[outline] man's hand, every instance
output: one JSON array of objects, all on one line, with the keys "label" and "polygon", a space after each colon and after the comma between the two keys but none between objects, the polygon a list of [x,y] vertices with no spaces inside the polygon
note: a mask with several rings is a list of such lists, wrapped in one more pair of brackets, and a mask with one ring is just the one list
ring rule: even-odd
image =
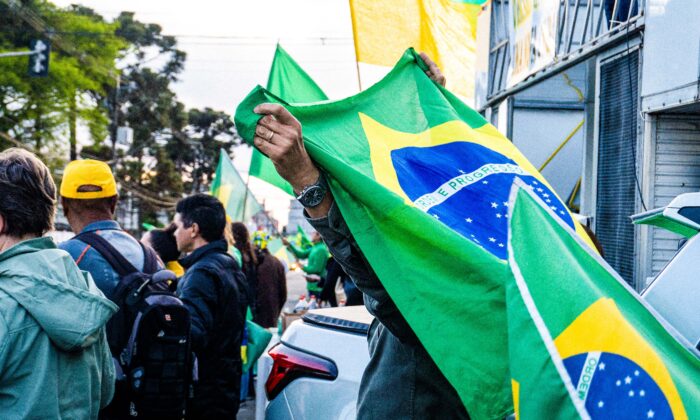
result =
[{"label": "man's hand", "polygon": [[[264,115],[258,122],[255,132],[254,143],[259,150],[270,158],[281,177],[288,181],[296,192],[301,192],[304,187],[314,184],[318,179],[321,173],[312,161],[304,147],[301,124],[287,109],[278,104],[266,103],[258,106],[254,109],[255,113]],[[326,215],[332,202],[331,194],[328,190],[322,203],[315,207],[307,210],[311,217],[316,218]]]},{"label": "man's hand", "polygon": [[297,192],[305,187],[314,183],[318,179],[319,171],[313,163],[305,149],[302,137],[301,124],[282,105],[266,103],[255,107],[254,112],[264,115],[259,121],[256,127],[254,141],[256,147],[271,159],[281,177],[288,181]]},{"label": "man's hand", "polygon": [[439,68],[435,62],[431,60],[427,54],[423,52],[419,54],[425,63],[430,68],[426,72],[426,74],[430,79],[444,87],[445,87],[446,83],[446,79]]}]

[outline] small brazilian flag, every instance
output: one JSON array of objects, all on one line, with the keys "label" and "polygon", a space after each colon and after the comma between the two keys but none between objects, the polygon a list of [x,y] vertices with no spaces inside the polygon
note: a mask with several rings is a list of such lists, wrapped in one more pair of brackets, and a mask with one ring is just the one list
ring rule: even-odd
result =
[{"label": "small brazilian flag", "polygon": [[508,332],[505,302],[505,281],[511,275],[508,265],[508,211],[510,190],[516,176],[533,185],[534,193],[549,205],[560,222],[582,232],[562,201],[543,177],[507,138],[454,95],[431,81],[425,74],[427,67],[413,49],[408,49],[384,80],[355,96],[341,100],[310,104],[290,104],[261,87],[255,88],[237,109],[235,120],[240,136],[251,143],[259,116],[253,113],[254,106],[266,102],[282,103],[302,123],[306,148],[314,161],[326,172],[335,201],[363,253],[397,306],[442,372],[455,388],[473,419],[501,419],[513,411],[510,373],[508,363]]},{"label": "small brazilian flag", "polygon": [[537,184],[517,182],[513,189],[509,225],[509,264],[513,273],[506,286],[510,366],[517,419],[549,418],[554,419],[586,418],[597,419],[700,419],[700,361],[688,344],[682,345],[651,312],[637,294],[596,254],[535,194]]}]

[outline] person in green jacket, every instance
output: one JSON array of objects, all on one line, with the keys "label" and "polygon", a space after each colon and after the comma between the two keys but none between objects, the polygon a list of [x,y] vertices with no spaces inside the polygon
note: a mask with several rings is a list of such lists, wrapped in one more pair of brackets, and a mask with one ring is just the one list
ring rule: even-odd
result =
[{"label": "person in green jacket", "polygon": [[46,166],[32,154],[20,149],[8,149],[0,154],[0,264],[0,417],[10,419],[96,419],[100,409],[108,404],[113,395],[115,371],[108,346],[104,326],[118,308],[104,297],[87,273],[80,271],[67,252],[58,249],[51,238],[41,236],[51,229],[55,208],[56,189]]},{"label": "person in green jacket", "polygon": [[312,237],[311,246],[304,248],[298,247],[285,239],[282,240],[288,248],[297,258],[302,259],[307,258],[307,263],[301,266],[302,270],[308,275],[313,275],[307,277],[307,291],[310,296],[315,296],[318,300],[322,289],[319,285],[319,281],[325,277],[326,271],[326,267],[330,254],[319,233],[315,231]]}]

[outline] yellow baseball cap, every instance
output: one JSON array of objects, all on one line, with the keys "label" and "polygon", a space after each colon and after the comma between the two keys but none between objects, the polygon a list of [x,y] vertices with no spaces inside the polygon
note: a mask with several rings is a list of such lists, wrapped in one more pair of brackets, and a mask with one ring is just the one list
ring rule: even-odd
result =
[{"label": "yellow baseball cap", "polygon": [[77,199],[90,199],[111,197],[117,195],[116,183],[110,167],[104,162],[89,159],[72,161],[65,168],[60,189],[60,195],[66,198]]}]

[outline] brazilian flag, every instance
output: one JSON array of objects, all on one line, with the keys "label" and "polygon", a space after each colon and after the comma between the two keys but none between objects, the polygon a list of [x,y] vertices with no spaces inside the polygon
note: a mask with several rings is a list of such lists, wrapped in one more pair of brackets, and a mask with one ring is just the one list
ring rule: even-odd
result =
[{"label": "brazilian flag", "polygon": [[509,264],[514,275],[506,284],[510,362],[517,417],[524,419],[542,418],[542,413],[548,413],[546,418],[637,419],[700,419],[700,360],[688,344],[684,345],[666,327],[617,273],[585,244],[535,193],[536,184],[516,181],[509,220]]},{"label": "brazilian flag", "polygon": [[265,102],[282,103],[302,123],[306,148],[313,159],[327,174],[334,198],[360,248],[396,304],[444,375],[456,389],[473,419],[501,419],[513,411],[509,358],[505,284],[512,275],[508,263],[508,227],[510,190],[516,176],[535,186],[533,190],[550,208],[560,222],[584,235],[561,200],[534,166],[495,128],[451,93],[434,83],[425,74],[426,66],[413,49],[409,49],[383,80],[357,95],[343,100],[301,105],[289,103],[261,87],[255,88],[239,106],[234,117],[241,137],[252,143],[259,116],[253,112],[254,107]]},{"label": "brazilian flag", "polygon": [[[268,79],[267,87],[268,91],[283,98],[287,101],[297,103],[325,101],[328,97],[313,80],[293,58],[278,44],[275,52]],[[252,154],[249,174],[281,189],[288,194],[294,196],[292,186],[280,177],[271,161],[255,148]]]},{"label": "brazilian flag", "polygon": [[224,206],[227,215],[231,222],[239,221],[246,222],[255,215],[263,211],[261,206],[250,191],[224,150],[221,150],[218,164],[216,169],[215,176],[210,188],[210,193],[221,201]]}]

